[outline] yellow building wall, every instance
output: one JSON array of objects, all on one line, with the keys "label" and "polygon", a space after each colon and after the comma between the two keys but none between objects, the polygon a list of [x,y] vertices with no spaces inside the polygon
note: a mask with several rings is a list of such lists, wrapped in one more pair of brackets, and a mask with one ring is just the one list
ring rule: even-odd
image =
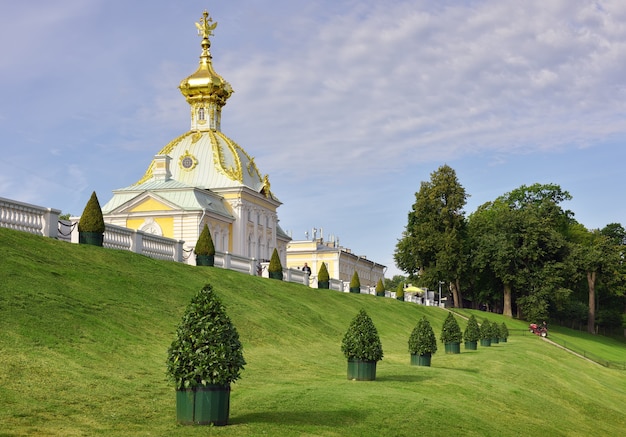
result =
[{"label": "yellow building wall", "polygon": [[[174,238],[174,221],[173,217],[154,217],[154,222],[158,224],[162,231],[162,236],[169,238]],[[141,226],[145,223],[145,218],[136,218],[132,219],[127,219],[125,226],[130,229],[139,230]]]},{"label": "yellow building wall", "polygon": [[152,198],[148,198],[143,202],[138,205],[134,208],[133,208],[131,212],[140,212],[161,211],[166,210],[171,212],[172,208]]}]

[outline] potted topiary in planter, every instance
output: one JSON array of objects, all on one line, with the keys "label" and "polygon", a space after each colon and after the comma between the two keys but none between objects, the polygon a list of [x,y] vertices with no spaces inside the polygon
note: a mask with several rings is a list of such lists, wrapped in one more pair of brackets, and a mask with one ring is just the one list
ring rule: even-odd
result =
[{"label": "potted topiary in planter", "polygon": [[203,229],[196,243],[194,251],[196,255],[196,266],[214,266],[214,262],[215,250],[212,238],[207,224],[205,224]]},{"label": "potted topiary in planter", "polygon": [[375,289],[376,293],[376,296],[383,297],[385,296],[385,288],[383,283],[382,278],[379,278]]},{"label": "potted topiary in planter", "polygon": [[496,322],[495,322],[490,323],[491,342],[492,346],[494,344],[498,344],[499,342],[500,330],[498,325]]},{"label": "potted topiary in planter", "polygon": [[86,205],[78,223],[79,239],[79,244],[85,244],[98,246],[102,247],[104,238],[105,226],[101,208],[95,192],[94,191]]},{"label": "potted topiary in planter", "polygon": [[354,273],[351,279],[349,287],[349,292],[352,293],[360,293],[360,280],[357,272],[355,270]]},{"label": "potted topiary in planter", "polygon": [[176,338],[168,349],[167,372],[169,379],[174,382],[176,390],[176,401],[177,421],[183,424],[198,424],[203,425],[212,424],[220,426],[227,424],[230,404],[230,384],[239,378],[245,364],[238,332],[227,315],[220,301],[208,283],[195,295],[186,310],[176,333]]},{"label": "potted topiary in planter", "polygon": [[347,377],[349,380],[368,381],[375,380],[376,376],[376,365],[383,357],[383,352],[381,343],[376,329],[371,319],[362,308],[352,321],[342,341],[341,349],[348,361],[348,368]]},{"label": "potted topiary in planter", "polygon": [[491,326],[490,322],[486,319],[485,318],[480,326],[480,345],[483,346],[491,346]]},{"label": "potted topiary in planter", "polygon": [[402,301],[404,301],[404,288],[403,283],[399,283],[396,290],[396,299]]},{"label": "potted topiary in planter", "polygon": [[330,280],[329,273],[326,266],[326,263],[322,262],[318,274],[318,289],[329,289]]},{"label": "potted topiary in planter", "polygon": [[432,354],[436,352],[437,348],[436,339],[434,332],[426,317],[423,317],[414,328],[410,336],[408,344],[411,357],[411,365],[426,366],[430,366]]},{"label": "potted topiary in planter", "polygon": [[268,271],[269,278],[280,280],[283,281],[283,271],[281,262],[276,248],[274,248],[269,264]]},{"label": "potted topiary in planter", "polygon": [[505,323],[503,321],[502,324],[500,326],[499,332],[499,336],[500,342],[506,342],[508,341],[509,331]]},{"label": "potted topiary in planter", "polygon": [[444,343],[445,347],[445,353],[452,354],[460,354],[460,344],[463,338],[461,330],[456,320],[451,312],[450,312],[444,322],[440,339]]},{"label": "potted topiary in planter", "polygon": [[477,350],[477,344],[480,337],[480,328],[476,319],[473,314],[469,317],[466,328],[463,335],[465,348],[467,350]]}]

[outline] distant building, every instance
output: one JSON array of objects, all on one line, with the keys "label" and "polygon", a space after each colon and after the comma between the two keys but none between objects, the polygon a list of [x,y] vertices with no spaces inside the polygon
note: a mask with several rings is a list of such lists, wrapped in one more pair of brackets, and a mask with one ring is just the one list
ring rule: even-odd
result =
[{"label": "distant building", "polygon": [[383,278],[386,267],[368,259],[364,256],[355,255],[348,249],[340,246],[333,242],[325,242],[321,239],[292,241],[287,244],[287,262],[286,267],[301,269],[306,261],[311,270],[311,278],[316,279],[322,262],[326,263],[330,278],[337,279],[348,282],[352,279],[353,273],[357,270],[361,285],[375,287],[379,279]]},{"label": "distant building", "polygon": [[286,246],[290,239],[278,224],[277,210],[281,203],[270,189],[269,176],[260,173],[253,159],[236,143],[221,132],[221,110],[233,91],[229,83],[213,70],[209,38],[216,26],[205,12],[197,26],[202,40],[200,62],[197,71],[180,83],[179,89],[190,106],[191,129],[171,141],[155,155],[144,175],[133,185],[115,190],[112,198],[102,208],[105,221],[112,224],[184,241],[187,251],[193,248],[203,227],[207,224],[211,232],[216,250],[256,259],[270,259],[274,247],[278,249],[282,262],[286,263]]}]

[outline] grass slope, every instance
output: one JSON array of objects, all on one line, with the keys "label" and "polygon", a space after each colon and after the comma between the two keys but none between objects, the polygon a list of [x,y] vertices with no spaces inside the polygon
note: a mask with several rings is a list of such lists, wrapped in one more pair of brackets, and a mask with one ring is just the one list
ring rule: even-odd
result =
[{"label": "grass slope", "polygon": [[[429,317],[438,338],[446,311],[370,296],[319,290],[212,268],[202,268],[154,260],[131,253],[66,243],[0,228],[0,435],[53,435],[173,436],[216,435],[233,436],[266,435],[366,436],[371,435],[494,436],[543,434],[553,436],[620,435],[626,426],[622,408],[626,398],[625,373],[587,362],[530,335],[512,335],[508,343],[447,356],[441,344],[430,368],[410,366],[406,341],[421,315]],[[183,311],[192,296],[209,281],[221,297],[240,334],[248,364],[232,392],[230,426],[216,428],[180,426],[176,424],[174,390],[165,378],[165,355]],[[343,334],[360,307],[369,312],[379,332],[385,355],[374,382],[355,382],[346,380],[346,362],[339,349]],[[525,329],[526,323],[507,320],[510,329]],[[505,319],[489,313],[490,319],[500,322]],[[465,320],[456,318],[464,329]]]}]

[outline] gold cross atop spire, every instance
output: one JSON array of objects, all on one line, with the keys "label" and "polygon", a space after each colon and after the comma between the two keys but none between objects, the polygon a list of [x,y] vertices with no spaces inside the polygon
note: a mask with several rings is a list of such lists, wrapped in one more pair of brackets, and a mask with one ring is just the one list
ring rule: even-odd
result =
[{"label": "gold cross atop spire", "polygon": [[213,30],[217,27],[217,22],[213,22],[212,18],[210,18],[208,13],[206,10],[203,12],[203,16],[200,20],[200,22],[196,22],[195,24],[198,30],[198,34],[204,38],[208,38],[208,37],[213,35]]}]

